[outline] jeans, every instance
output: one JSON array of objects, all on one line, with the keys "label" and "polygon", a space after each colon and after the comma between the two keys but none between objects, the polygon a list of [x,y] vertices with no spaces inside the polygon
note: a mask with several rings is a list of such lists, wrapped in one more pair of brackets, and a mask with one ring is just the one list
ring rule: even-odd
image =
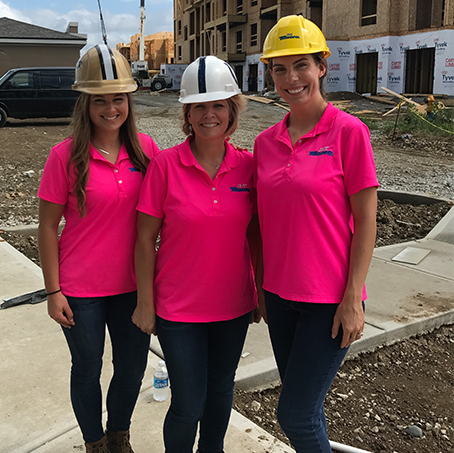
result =
[{"label": "jeans", "polygon": [[251,315],[248,313],[232,320],[218,322],[198,323],[173,322],[157,317],[157,334],[165,357],[171,388],[171,403],[164,422],[164,440],[166,453],[192,453],[198,425],[200,421],[199,451],[205,453],[221,453],[232,407],[234,380],[236,370],[241,354]]},{"label": "jeans", "polygon": [[107,429],[111,431],[125,431],[129,429],[132,413],[136,403],[147,363],[150,337],[133,324],[131,318],[137,303],[137,292],[133,292],[114,296],[87,298],[66,297],[74,314],[75,325],[71,329],[62,328],[70,350],[72,362],[71,373],[71,402],[85,442],[96,442],[104,436],[102,424],[102,398],[100,380],[106,333],[106,324],[109,331],[112,347],[113,374],[107,394]]},{"label": "jeans", "polygon": [[265,297],[269,332],[282,383],[282,389],[277,411],[278,421],[297,453],[331,453],[327,432],[324,404],[325,398],[337,372],[349,348],[341,348],[342,332],[341,328],[335,340],[331,338],[331,330],[334,317],[338,304],[327,304],[296,302],[283,299],[275,294],[265,291]]}]

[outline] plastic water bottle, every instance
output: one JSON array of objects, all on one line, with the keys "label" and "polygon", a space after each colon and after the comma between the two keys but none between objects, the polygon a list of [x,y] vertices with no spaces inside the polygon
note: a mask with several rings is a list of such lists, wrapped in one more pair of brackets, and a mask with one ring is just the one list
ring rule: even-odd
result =
[{"label": "plastic water bottle", "polygon": [[168,374],[165,362],[161,360],[155,370],[153,382],[153,396],[155,400],[160,402],[164,401],[168,398],[169,392],[169,387]]}]

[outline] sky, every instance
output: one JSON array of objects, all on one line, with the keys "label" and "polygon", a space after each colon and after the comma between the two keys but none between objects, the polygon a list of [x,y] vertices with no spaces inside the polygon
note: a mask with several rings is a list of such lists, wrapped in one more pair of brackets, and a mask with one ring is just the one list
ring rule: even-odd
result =
[{"label": "sky", "polygon": [[[5,17],[58,31],[64,32],[69,22],[79,22],[79,33],[87,34],[88,39],[86,48],[82,49],[82,53],[89,47],[103,42],[99,17],[98,0],[76,0],[72,1],[64,0],[0,0],[0,17]],[[109,46],[114,47],[120,42],[129,43],[132,35],[140,32],[140,0],[100,0]],[[162,31],[173,31],[173,0],[145,0],[145,14],[144,31],[146,35]]]}]

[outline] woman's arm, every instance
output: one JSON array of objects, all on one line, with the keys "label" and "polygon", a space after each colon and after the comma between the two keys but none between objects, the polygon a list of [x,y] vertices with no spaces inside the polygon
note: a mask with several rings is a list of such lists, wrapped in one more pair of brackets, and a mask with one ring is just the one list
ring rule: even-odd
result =
[{"label": "woman's arm", "polygon": [[361,190],[349,197],[354,221],[354,232],[350,249],[350,257],[347,284],[343,299],[336,312],[333,323],[332,332],[333,339],[337,336],[341,325],[343,330],[343,336],[341,345],[342,349],[349,346],[359,338],[364,328],[365,319],[362,304],[362,293],[373,252],[375,242],[376,230],[377,190],[375,186]]},{"label": "woman's arm", "polygon": [[153,298],[153,289],[156,255],[156,242],[162,223],[162,219],[138,212],[137,227],[138,235],[135,250],[135,269],[137,282],[138,296],[138,303],[131,320],[144,332],[148,334],[155,334],[155,310]]},{"label": "woman's arm", "polygon": [[66,298],[61,291],[55,293],[60,288],[59,277],[59,259],[58,236],[58,228],[62,215],[64,209],[64,205],[56,204],[40,199],[39,204],[39,217],[38,240],[40,259],[46,290],[47,293],[53,293],[47,297],[48,303],[48,312],[51,318],[64,327],[71,328],[74,324],[73,315]]}]

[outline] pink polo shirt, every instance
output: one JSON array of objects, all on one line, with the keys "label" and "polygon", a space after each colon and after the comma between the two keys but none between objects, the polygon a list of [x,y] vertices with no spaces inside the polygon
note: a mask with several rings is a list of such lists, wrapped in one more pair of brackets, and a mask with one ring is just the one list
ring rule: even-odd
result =
[{"label": "pink polo shirt", "polygon": [[[368,129],[360,120],[328,104],[323,116],[313,130],[299,139],[293,148],[287,129],[288,115],[279,123],[261,133],[255,141],[254,154],[259,215],[264,251],[264,288],[288,300],[321,303],[341,303],[346,286],[353,226],[349,197],[362,189],[378,185]],[[364,289],[363,300],[367,297]]]},{"label": "pink polo shirt", "polygon": [[[75,297],[98,297],[119,294],[136,290],[134,266],[134,247],[136,239],[136,206],[143,176],[131,163],[125,147],[121,147],[116,165],[112,164],[90,145],[90,163],[89,176],[86,188],[86,215],[81,219],[77,207],[77,200],[72,188],[74,178],[68,176],[67,167],[73,140],[69,138],[53,148],[46,163],[38,192],[38,197],[49,202],[65,205],[63,213],[66,223],[59,241],[60,283],[63,294]],[[145,153],[152,159],[160,150],[151,138],[144,134],[139,134],[139,139]]]},{"label": "pink polo shirt", "polygon": [[216,177],[213,181],[197,162],[191,151],[188,138],[184,143],[161,152],[149,167],[143,184],[137,209],[149,215],[162,219],[161,240],[156,260],[154,298],[157,314],[166,320],[184,322],[209,322],[233,319],[255,309],[256,303],[255,287],[246,232],[254,210],[252,182],[253,176],[253,157],[248,151],[236,151],[226,141],[226,155]]}]

